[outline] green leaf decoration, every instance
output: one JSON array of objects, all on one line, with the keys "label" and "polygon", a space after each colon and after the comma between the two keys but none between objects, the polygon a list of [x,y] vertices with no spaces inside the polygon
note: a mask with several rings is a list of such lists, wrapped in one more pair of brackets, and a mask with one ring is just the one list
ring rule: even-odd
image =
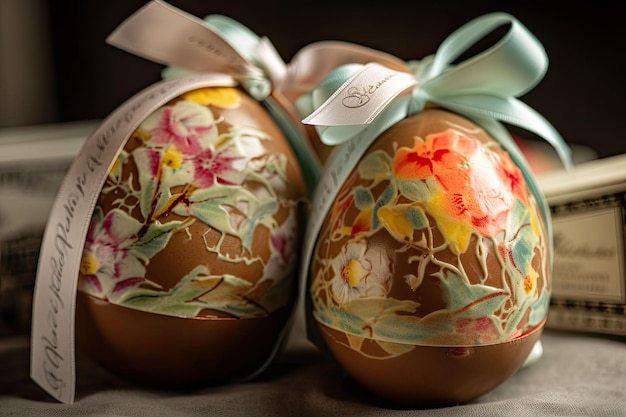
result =
[{"label": "green leaf decoration", "polygon": [[372,180],[376,183],[388,178],[393,171],[392,168],[392,161],[390,156],[386,152],[378,150],[368,155],[358,164],[358,173],[361,178]]},{"label": "green leaf decoration", "polygon": [[[132,152],[133,157],[137,168],[138,176],[138,180],[140,188],[140,194],[139,198],[140,202],[140,210],[143,217],[148,222],[151,211],[154,198],[157,191],[157,185],[155,179],[152,174],[152,166],[154,162],[152,158],[157,152],[156,150],[147,148],[138,148]],[[161,196],[161,198],[167,198],[167,196]]]},{"label": "green leaf decoration", "polygon": [[505,322],[506,322],[505,331],[507,334],[511,334],[515,329],[524,317],[528,311],[531,306],[530,300],[526,297],[523,297],[523,302],[518,303],[517,308],[513,309],[511,315],[507,316]]},{"label": "green leaf decoration", "polygon": [[202,295],[203,306],[225,312],[237,317],[261,315],[265,311],[258,306],[250,303],[244,296],[252,287],[252,283],[246,280],[227,274],[219,276],[210,276],[204,279],[203,282],[213,282],[219,285],[212,285],[212,289]]},{"label": "green leaf decoration", "polygon": [[421,207],[417,206],[411,206],[406,209],[406,216],[409,221],[415,230],[419,230],[423,229],[429,226],[428,219],[424,211]]},{"label": "green leaf decoration", "polygon": [[549,308],[550,302],[550,296],[548,291],[543,291],[539,299],[532,306],[531,313],[529,319],[529,326],[536,326],[540,324],[547,316]]},{"label": "green leaf decoration", "polygon": [[283,154],[279,154],[268,158],[265,165],[265,169],[269,172],[277,175],[281,178],[286,181],[288,180],[287,172],[288,160],[287,156]]},{"label": "green leaf decoration", "polygon": [[357,187],[354,191],[354,197],[355,207],[361,211],[368,209],[374,205],[374,199],[369,189],[362,187]]},{"label": "green leaf decoration", "polygon": [[534,254],[534,249],[538,243],[538,238],[534,232],[530,223],[530,213],[520,200],[517,200],[512,210],[510,217],[508,230],[516,232],[512,245],[512,253],[515,264],[523,276],[528,274]]},{"label": "green leaf decoration", "polygon": [[359,317],[377,317],[389,314],[414,314],[420,304],[411,300],[402,300],[386,297],[369,297],[355,299],[344,305],[344,308],[351,311],[355,315]]},{"label": "green leaf decoration", "polygon": [[207,287],[202,285],[193,285],[193,282],[203,276],[207,275],[208,271],[205,266],[198,266],[188,274],[174,287],[166,291],[162,291],[139,287],[125,293],[122,299],[119,300],[119,304],[140,310],[171,315],[184,318],[195,317],[200,310],[205,307],[205,304],[194,300],[207,291]]},{"label": "green leaf decoration", "polygon": [[172,209],[174,213],[184,216],[191,214],[201,221],[223,233],[227,233],[233,235],[237,235],[236,230],[231,225],[229,212],[224,206],[236,207],[239,202],[255,201],[255,196],[248,191],[238,186],[226,186],[215,184],[211,187],[197,190],[192,193],[189,198],[190,206],[190,212],[188,212],[186,207],[177,206]]},{"label": "green leaf decoration", "polygon": [[[156,195],[153,195],[153,199],[150,204],[154,204],[154,206],[152,213],[154,219],[156,213],[160,213],[166,205],[170,204],[170,200],[174,197],[171,193],[171,191],[167,184],[168,183],[160,182],[159,185],[159,189],[156,191]],[[152,220],[151,218],[147,220]]]},{"label": "green leaf decoration", "polygon": [[119,304],[132,308],[150,312],[185,318],[192,318],[197,316],[200,311],[207,308],[225,312],[235,317],[248,317],[266,315],[266,310],[253,303],[249,303],[243,296],[252,286],[251,282],[232,276],[209,276],[206,266],[197,266],[174,287],[167,291],[161,291],[144,288],[138,288],[125,293]]},{"label": "green leaf decoration", "polygon": [[423,180],[397,180],[399,192],[410,200],[414,202],[428,202],[431,198],[432,191]]},{"label": "green leaf decoration", "polygon": [[172,233],[179,229],[184,222],[180,221],[172,221],[163,224],[158,222],[150,224],[143,236],[133,244],[130,248],[133,255],[147,263],[148,261],[165,247],[171,237]]},{"label": "green leaf decoration", "polygon": [[247,170],[246,175],[246,182],[256,182],[262,185],[268,193],[274,197],[276,196],[276,193],[267,177],[265,172],[256,172],[251,170]]},{"label": "green leaf decoration", "polygon": [[417,317],[413,315],[405,315],[389,314],[378,317],[373,328],[374,337],[384,340],[410,344],[419,344],[435,337],[443,332],[452,332],[453,329],[449,313],[440,311],[423,318]]},{"label": "green leaf decoration", "polygon": [[397,190],[394,182],[391,182],[387,188],[382,192],[379,198],[376,202],[374,207],[373,214],[372,228],[375,230],[380,227],[380,221],[377,213],[379,208],[387,205],[394,200],[397,194]]},{"label": "green leaf decoration", "polygon": [[260,201],[250,201],[245,214],[245,218],[241,223],[237,231],[242,241],[243,247],[251,252],[255,229],[260,225],[266,226],[269,230],[273,230],[276,226],[273,216],[279,209],[279,205],[277,200],[271,197],[270,197]]},{"label": "green leaf decoration", "polygon": [[[206,307],[224,312],[236,317],[256,317],[266,315],[268,311],[272,311],[276,308],[285,305],[287,301],[286,299],[277,300],[276,294],[270,295],[273,299],[267,300],[268,292],[263,293],[261,300],[251,300],[249,294],[253,293],[259,284],[254,285],[248,281],[228,274],[219,276],[211,276],[203,279],[204,282],[217,282],[220,284],[214,286],[202,296],[201,300]],[[271,304],[275,302],[278,304]]]},{"label": "green leaf decoration", "polygon": [[[381,298],[365,298],[353,300],[348,304],[339,308],[332,306],[325,310],[315,310],[316,318],[329,326],[351,334],[366,337],[372,337],[372,330],[376,335],[389,334],[407,335],[405,330],[414,326],[418,319],[413,315],[419,304],[413,301],[379,297]],[[394,340],[391,336],[388,340]]]},{"label": "green leaf decoration", "polygon": [[475,318],[493,315],[494,311],[498,310],[508,297],[508,294],[501,289],[479,284],[470,285],[466,279],[451,271],[446,270],[444,276],[440,276],[442,295],[448,310],[456,312],[462,310],[466,312],[468,318]]},{"label": "green leaf decoration", "polygon": [[263,294],[261,302],[264,307],[270,311],[273,311],[283,306],[287,305],[294,296],[294,292],[296,285],[295,269],[293,267],[290,271],[285,271],[284,275],[280,277],[264,278],[248,291],[248,294],[254,291],[258,286],[270,281],[270,284]]},{"label": "green leaf decoration", "polygon": [[319,321],[331,327],[345,332],[351,334],[365,336],[366,335],[363,329],[363,322],[362,317],[354,314],[347,310],[332,306],[327,309],[314,311],[314,317]]}]

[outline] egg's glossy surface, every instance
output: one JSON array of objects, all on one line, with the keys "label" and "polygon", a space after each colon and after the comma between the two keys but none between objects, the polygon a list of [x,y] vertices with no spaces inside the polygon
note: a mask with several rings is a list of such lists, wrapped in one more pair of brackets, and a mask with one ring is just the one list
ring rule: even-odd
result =
[{"label": "egg's glossy surface", "polygon": [[406,119],[384,132],[367,151],[342,187],[325,218],[312,258],[309,290],[312,314],[329,350],[355,379],[384,397],[410,404],[445,404],[470,401],[498,385],[521,366],[540,334],[546,317],[550,292],[550,246],[544,217],[520,170],[502,148],[478,126],[463,117],[438,109],[430,109]]},{"label": "egg's glossy surface", "polygon": [[299,256],[302,203],[307,198],[302,173],[287,139],[263,107],[240,89],[227,87],[208,87],[194,90],[175,98],[149,115],[131,136],[108,175],[93,215],[84,248],[79,277],[79,304],[83,311],[81,328],[90,351],[109,368],[134,379],[161,385],[180,385],[250,374],[268,360],[287,323],[296,295],[296,273]]}]

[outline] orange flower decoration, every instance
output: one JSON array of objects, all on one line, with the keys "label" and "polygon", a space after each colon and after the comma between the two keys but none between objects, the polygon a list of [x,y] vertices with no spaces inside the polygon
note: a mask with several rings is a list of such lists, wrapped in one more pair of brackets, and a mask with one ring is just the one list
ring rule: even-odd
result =
[{"label": "orange flower decoration", "polygon": [[434,214],[436,218],[441,219],[441,214],[451,217],[457,223],[470,225],[484,235],[494,235],[505,228],[508,216],[515,199],[515,194],[524,195],[523,180],[519,171],[508,158],[502,158],[485,146],[478,140],[464,136],[453,129],[427,136],[425,141],[417,137],[413,149],[405,148],[399,149],[394,160],[394,174],[401,179],[420,179],[435,178],[440,187],[442,194],[437,196],[433,209],[445,212]]}]

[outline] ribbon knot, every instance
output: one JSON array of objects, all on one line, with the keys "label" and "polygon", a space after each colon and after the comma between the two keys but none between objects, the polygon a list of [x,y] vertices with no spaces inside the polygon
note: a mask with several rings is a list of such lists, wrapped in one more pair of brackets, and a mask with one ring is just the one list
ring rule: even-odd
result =
[{"label": "ribbon knot", "polygon": [[[216,14],[207,16],[202,20],[190,15],[185,14],[186,20],[185,25],[190,29],[194,26],[203,31],[204,38],[203,42],[214,54],[208,58],[199,56],[197,52],[183,54],[168,52],[167,59],[159,58],[156,53],[164,54],[162,50],[142,42],[143,51],[132,51],[139,55],[149,55],[150,59],[168,65],[161,71],[162,79],[172,79],[200,72],[213,72],[226,74],[230,76],[257,101],[262,101],[268,98],[274,89],[274,84],[280,83],[280,77],[286,73],[286,65],[268,39],[260,37],[238,22],[225,16]],[[164,7],[169,11],[175,10],[161,2],[154,2],[148,7]],[[117,44],[120,35],[116,32],[109,37],[109,43]],[[137,27],[144,31],[148,31],[152,27],[142,22],[137,22]],[[209,59],[211,62],[200,62],[199,59]],[[130,50],[126,44],[122,45],[116,44]],[[149,9],[145,8],[143,14]],[[151,17],[147,15],[146,20]],[[221,43],[221,47],[216,46]],[[194,58],[192,63],[190,58]]]},{"label": "ribbon knot", "polygon": [[[434,55],[430,55],[421,60],[415,60],[407,62],[407,66],[410,71],[421,84],[425,83],[429,79],[426,75],[431,67],[434,60]],[[429,94],[425,88],[415,88],[412,92],[412,99],[410,102],[410,106],[407,111],[407,114],[415,114],[421,112],[430,98]]]}]

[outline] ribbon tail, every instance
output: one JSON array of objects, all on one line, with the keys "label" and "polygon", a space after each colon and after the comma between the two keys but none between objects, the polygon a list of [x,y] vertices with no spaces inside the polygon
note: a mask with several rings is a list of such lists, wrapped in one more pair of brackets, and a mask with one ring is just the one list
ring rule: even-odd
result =
[{"label": "ribbon tail", "polygon": [[260,37],[248,28],[237,21],[226,16],[218,14],[212,14],[207,16],[202,20],[217,31],[239,54],[252,63],[257,64],[254,59],[254,51],[260,41]]},{"label": "ribbon tail", "polygon": [[556,151],[565,168],[569,170],[573,166],[571,149],[553,126],[542,116],[529,106],[513,97],[501,97],[486,95],[474,95],[468,96],[447,97],[441,100],[432,100],[449,109],[471,117],[479,117],[483,119],[493,118],[505,123],[519,127],[536,134],[548,142]]},{"label": "ribbon tail", "polygon": [[261,102],[265,107],[284,132],[298,160],[303,173],[305,184],[309,193],[312,194],[320,177],[320,169],[318,161],[314,157],[313,153],[309,148],[306,141],[292,120],[287,116],[282,108],[272,97],[268,97],[267,99]]},{"label": "ribbon tail", "polygon": [[[224,52],[228,52],[238,59],[226,57],[229,65],[233,65],[230,72],[240,83],[247,92],[259,101],[265,99],[271,93],[271,86],[260,69],[259,58],[255,52],[262,42],[261,38],[242,24],[228,17],[216,14],[206,16],[203,20],[190,17],[196,25],[201,24],[207,32],[215,34],[212,40],[217,43],[213,45],[206,40],[202,40],[216,51],[216,57],[206,61],[220,61]],[[166,80],[183,77],[194,73],[213,72],[209,66],[203,69],[178,61],[174,62],[162,61],[168,66],[161,71],[161,77]],[[216,68],[214,72],[226,72],[228,67],[224,66],[222,71]]]},{"label": "ribbon tail", "polygon": [[529,106],[522,102],[511,97],[509,101],[515,109],[515,113],[523,116],[519,119],[515,118],[507,121],[506,118],[504,121],[525,129],[537,134],[553,146],[566,169],[569,170],[573,167],[572,156],[572,151],[563,138],[548,120]]},{"label": "ribbon tail", "polygon": [[288,68],[286,64],[282,59],[274,46],[267,37],[262,37],[256,46],[256,50],[255,53],[259,60],[259,65],[263,68],[266,75],[269,78],[274,90],[284,91],[285,87],[285,82],[288,72]]}]

